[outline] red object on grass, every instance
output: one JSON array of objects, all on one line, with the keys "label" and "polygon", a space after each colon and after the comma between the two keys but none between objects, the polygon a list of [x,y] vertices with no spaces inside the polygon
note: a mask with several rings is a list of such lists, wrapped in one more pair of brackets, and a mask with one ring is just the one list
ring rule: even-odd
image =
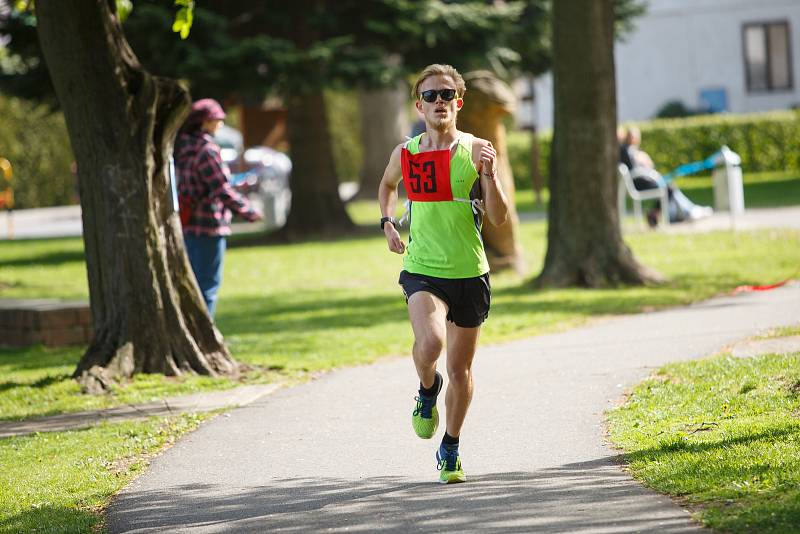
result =
[{"label": "red object on grass", "polygon": [[746,292],[765,291],[774,289],[782,286],[786,284],[792,280],[788,279],[781,282],[775,284],[765,285],[744,285],[736,287],[733,292],[736,293]]}]

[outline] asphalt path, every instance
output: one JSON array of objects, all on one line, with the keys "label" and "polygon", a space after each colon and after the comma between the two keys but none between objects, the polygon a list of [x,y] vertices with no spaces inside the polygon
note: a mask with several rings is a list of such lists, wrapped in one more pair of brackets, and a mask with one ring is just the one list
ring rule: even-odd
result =
[{"label": "asphalt path", "polygon": [[335,371],[309,383],[272,394],[206,424],[154,460],[148,471],[120,494],[109,508],[108,525],[111,532],[432,532],[438,531],[583,533],[657,532],[662,533],[708,532],[692,522],[687,512],[668,498],[643,487],[625,473],[619,453],[606,443],[602,413],[621,400],[624,391],[664,363],[707,356],[738,340],[776,326],[796,324],[800,315],[800,285],[795,284],[771,291],[727,296],[679,309],[599,320],[580,328],[508,344],[480,347],[475,364],[476,394],[462,434],[461,452],[468,483],[445,486],[438,484],[434,454],[444,429],[431,440],[419,440],[411,429],[410,419],[417,382],[410,358],[394,358],[378,364]]}]

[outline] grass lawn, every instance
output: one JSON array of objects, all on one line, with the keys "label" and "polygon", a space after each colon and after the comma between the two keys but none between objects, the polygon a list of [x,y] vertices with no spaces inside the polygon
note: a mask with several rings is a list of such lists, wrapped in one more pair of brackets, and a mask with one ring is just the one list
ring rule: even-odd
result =
[{"label": "grass lawn", "polygon": [[[665,366],[635,388],[625,404],[609,414],[610,439],[624,449],[633,475],[654,489],[678,497],[692,509],[696,518],[711,528],[734,533],[796,533],[800,524],[800,353],[766,354],[751,358],[733,358],[727,353],[708,359]],[[782,330],[778,335],[798,335],[800,328]]]},{"label": "grass lawn", "polygon": [[[408,354],[412,339],[405,305],[397,281],[401,258],[388,252],[382,235],[266,247],[232,247],[228,253],[218,309],[218,324],[237,359],[269,370],[248,377],[250,381],[272,380],[278,372],[288,376],[374,361],[383,356]],[[626,238],[639,259],[670,277],[669,283],[659,286],[586,291],[577,289],[534,291],[529,284],[530,278],[502,272],[492,278],[494,294],[491,316],[482,333],[482,343],[496,343],[570,327],[599,316],[629,313],[698,301],[743,284],[765,284],[800,275],[800,231],[765,230],[754,232],[667,235],[659,233],[631,234]],[[165,395],[234,386],[233,382],[202,377],[170,378],[142,375],[123,388],[103,397],[82,396],[69,376],[80,355],[80,348],[0,350],[0,419],[13,419],[151,400]],[[80,239],[0,242],[0,257],[4,258],[0,279],[0,298],[86,298],[87,291]],[[538,272],[546,247],[544,221],[530,221],[521,225],[521,238],[532,273]],[[372,217],[368,208],[356,217]]]},{"label": "grass lawn", "polygon": [[159,401],[164,397],[231,388],[242,384],[264,382],[278,379],[277,373],[266,370],[257,370],[236,381],[215,379],[210,377],[196,376],[167,378],[159,375],[138,374],[127,384],[114,386],[110,394],[95,396],[81,394],[78,383],[70,378],[82,353],[82,347],[49,349],[41,346],[22,349],[0,349],[0,374],[3,378],[0,382],[0,420],[19,420],[31,417],[86,410],[102,409],[122,405]]},{"label": "grass lawn", "polygon": [[175,441],[180,435],[193,430],[204,420],[210,418],[212,414],[202,414],[150,419],[145,421],[105,424],[86,430],[37,434],[0,440],[0,529],[2,533],[25,533],[32,532],[57,534],[94,532],[102,528],[102,513],[112,496],[124,487],[147,466],[150,457]]},{"label": "grass lawn", "polygon": [[[745,208],[772,207],[791,206],[800,204],[800,177],[794,173],[782,172],[767,172],[763,173],[743,174]],[[703,205],[713,205],[713,188],[710,174],[680,178],[676,182],[683,192],[696,203]]]}]

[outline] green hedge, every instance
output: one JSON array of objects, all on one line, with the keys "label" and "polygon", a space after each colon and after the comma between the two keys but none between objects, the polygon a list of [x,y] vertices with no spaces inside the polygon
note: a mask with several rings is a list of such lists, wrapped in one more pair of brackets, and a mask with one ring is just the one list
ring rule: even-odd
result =
[{"label": "green hedge", "polygon": [[48,107],[19,99],[0,95],[0,156],[9,160],[12,164],[14,176],[15,208],[27,208],[63,205],[75,203],[77,199],[76,179],[69,170],[73,157],[66,128],[62,114],[52,112]]},{"label": "green hedge", "polygon": [[642,132],[642,149],[651,155],[658,169],[668,171],[683,163],[705,159],[725,145],[741,156],[743,172],[784,171],[800,171],[800,111],[780,111],[766,113],[742,115],[711,115],[677,119],[663,119],[640,124]]},{"label": "green hedge", "polygon": [[[708,115],[677,119],[663,119],[637,123],[642,132],[642,149],[650,154],[659,170],[665,173],[684,163],[705,159],[725,145],[741,156],[743,172],[786,171],[800,172],[800,111],[777,111],[765,113],[741,115]],[[514,131],[509,133],[508,142],[509,155],[517,188],[530,189],[530,131]],[[551,138],[549,132],[539,136],[541,157],[540,166],[544,177],[548,175],[548,170]]]},{"label": "green hedge", "polygon": [[[530,169],[531,161],[531,143],[532,133],[528,131],[510,131],[507,136],[508,152],[516,189],[532,189],[532,185]],[[539,144],[539,167],[545,186],[547,186],[548,167],[550,155],[551,138],[549,134],[538,134]]]}]

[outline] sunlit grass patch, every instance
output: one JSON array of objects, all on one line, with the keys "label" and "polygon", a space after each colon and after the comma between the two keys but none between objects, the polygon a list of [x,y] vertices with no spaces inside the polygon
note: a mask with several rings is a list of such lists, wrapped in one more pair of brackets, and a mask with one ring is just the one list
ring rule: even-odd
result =
[{"label": "sunlit grass patch", "polygon": [[0,439],[0,525],[0,533],[40,532],[57,534],[69,532],[94,532],[102,523],[102,513],[112,496],[126,485],[147,466],[150,457],[172,443],[181,435],[194,429],[213,414],[183,415],[167,418],[152,418],[145,421],[105,424],[86,430],[46,433]]},{"label": "sunlit grass patch", "polygon": [[800,353],[785,355],[764,355],[752,358],[734,358],[726,354],[714,358],[665,366],[653,377],[637,386],[623,406],[609,413],[611,440],[624,449],[633,475],[656,490],[680,497],[693,509],[695,517],[710,527],[728,532],[758,532],[781,533],[797,532],[800,521]]}]

